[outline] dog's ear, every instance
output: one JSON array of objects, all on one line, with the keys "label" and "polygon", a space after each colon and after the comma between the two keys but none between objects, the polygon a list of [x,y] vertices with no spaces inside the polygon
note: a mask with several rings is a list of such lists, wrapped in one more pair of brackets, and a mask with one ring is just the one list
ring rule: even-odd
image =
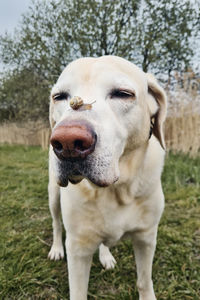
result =
[{"label": "dog's ear", "polygon": [[152,133],[156,136],[160,143],[160,144],[164,150],[165,149],[165,145],[163,129],[163,125],[166,117],[167,111],[167,99],[166,94],[162,87],[160,86],[155,78],[152,74],[147,73],[148,91],[148,103],[151,116],[152,119],[154,119]]}]

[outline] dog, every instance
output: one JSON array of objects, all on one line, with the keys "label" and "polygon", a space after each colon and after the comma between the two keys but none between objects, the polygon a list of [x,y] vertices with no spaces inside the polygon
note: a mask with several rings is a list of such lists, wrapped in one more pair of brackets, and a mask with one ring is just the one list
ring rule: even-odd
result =
[{"label": "dog", "polygon": [[49,255],[50,260],[57,260],[63,258],[64,254],[60,216],[62,212],[62,218],[67,235],[66,246],[69,278],[70,300],[86,300],[90,269],[94,252],[99,248],[99,257],[102,264],[106,269],[113,268],[116,262],[109,249],[121,239],[127,237],[132,240],[137,270],[137,284],[140,300],[156,300],[151,277],[152,271],[152,264],[156,243],[157,229],[164,207],[164,197],[161,185],[161,174],[164,163],[165,149],[163,126],[166,117],[167,105],[166,94],[153,75],[145,73],[132,63],[122,58],[115,56],[104,56],[97,58],[81,58],[74,61],[65,68],[51,92],[50,109],[50,121],[52,132],[50,140],[49,161],[49,204],[53,222],[53,242]]}]

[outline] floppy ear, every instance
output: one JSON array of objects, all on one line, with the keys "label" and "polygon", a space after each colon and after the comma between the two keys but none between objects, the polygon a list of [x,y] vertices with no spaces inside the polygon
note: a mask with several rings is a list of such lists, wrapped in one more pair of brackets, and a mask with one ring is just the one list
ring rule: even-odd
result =
[{"label": "floppy ear", "polygon": [[165,145],[163,129],[163,125],[166,118],[167,110],[167,99],[166,94],[162,87],[160,86],[155,78],[152,74],[147,73],[148,91],[148,103],[152,120],[154,117],[154,123],[152,131],[152,133],[156,136],[160,143],[160,144],[164,150],[165,149]]}]

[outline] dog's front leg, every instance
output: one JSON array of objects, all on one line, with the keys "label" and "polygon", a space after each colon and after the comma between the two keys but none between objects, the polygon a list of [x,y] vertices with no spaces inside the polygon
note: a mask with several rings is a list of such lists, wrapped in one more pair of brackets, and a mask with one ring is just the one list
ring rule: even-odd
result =
[{"label": "dog's front leg", "polygon": [[52,260],[58,260],[63,258],[64,256],[64,250],[62,242],[62,226],[61,219],[60,214],[61,216],[60,201],[60,188],[57,184],[53,171],[51,169],[51,165],[49,168],[49,183],[48,188],[49,202],[49,206],[53,222],[52,221],[53,233],[53,243],[50,251],[48,255],[48,257]]},{"label": "dog's front leg", "polygon": [[69,288],[70,286],[70,300],[87,300],[87,294],[89,278],[90,271],[93,255],[93,251],[87,251],[81,247],[80,243],[77,242],[72,239],[68,233],[68,235],[66,241],[67,258],[68,266]]},{"label": "dog's front leg", "polygon": [[156,227],[148,231],[135,234],[134,233],[133,240],[133,245],[135,256],[137,271],[137,285],[139,293],[139,300],[156,300],[156,299],[153,288],[152,275],[152,263],[156,245],[157,227],[156,225]]}]

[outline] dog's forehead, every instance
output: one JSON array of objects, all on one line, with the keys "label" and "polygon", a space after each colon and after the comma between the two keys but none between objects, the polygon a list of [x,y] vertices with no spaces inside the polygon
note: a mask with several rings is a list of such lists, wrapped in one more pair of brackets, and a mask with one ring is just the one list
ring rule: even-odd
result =
[{"label": "dog's forehead", "polygon": [[121,81],[119,80],[126,81],[124,80],[135,82],[138,86],[143,88],[147,88],[147,81],[145,73],[134,64],[122,58],[115,56],[104,56],[97,58],[81,58],[74,61],[67,66],[59,77],[58,82],[75,82],[83,84],[87,84],[89,82],[95,82],[102,81],[102,79],[107,80],[116,80]]}]

